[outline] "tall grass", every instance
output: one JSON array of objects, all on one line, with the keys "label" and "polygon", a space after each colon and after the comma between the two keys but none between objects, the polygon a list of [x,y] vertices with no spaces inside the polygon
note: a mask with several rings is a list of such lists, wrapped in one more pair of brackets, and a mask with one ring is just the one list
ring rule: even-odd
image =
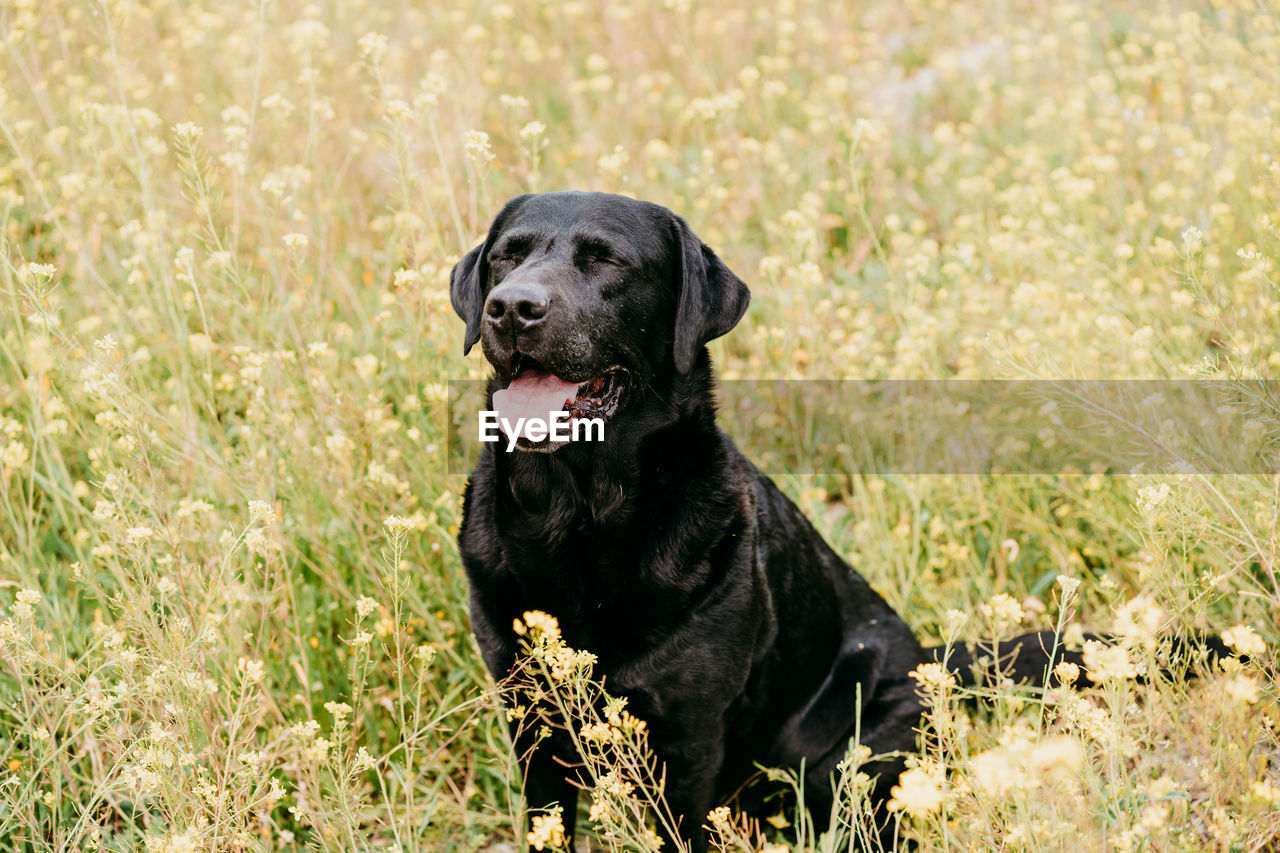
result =
[{"label": "tall grass", "polygon": [[[1267,2],[808,2],[459,3],[455,4],[10,0],[0,5],[4,81],[0,94],[0,600],[0,846],[23,850],[472,850],[556,835],[549,815],[525,821],[503,711],[468,633],[466,589],[454,546],[461,478],[446,473],[446,381],[485,374],[479,357],[460,358],[461,327],[447,304],[446,273],[508,195],[570,186],[627,193],[674,207],[754,288],[747,321],[713,350],[725,378],[1261,377],[1280,367],[1276,262],[1280,252],[1280,10]],[[1120,629],[1128,646],[1093,659],[1108,683],[1089,692],[996,690],[974,707],[944,680],[921,673],[933,709],[896,801],[899,834],[924,848],[1260,850],[1280,836],[1276,688],[1267,651],[1278,639],[1276,476],[1110,477],[1089,470],[1073,476],[783,477],[820,529],[925,637],[960,639],[1033,627]],[[862,754],[851,754],[837,815],[780,814],[757,828],[726,811],[707,818],[723,848],[833,850],[859,834]],[[1253,661],[1189,685],[1134,682],[1126,664],[1156,666],[1168,633],[1236,628]],[[618,776],[597,844],[647,843],[646,812],[623,802],[652,790]]]}]

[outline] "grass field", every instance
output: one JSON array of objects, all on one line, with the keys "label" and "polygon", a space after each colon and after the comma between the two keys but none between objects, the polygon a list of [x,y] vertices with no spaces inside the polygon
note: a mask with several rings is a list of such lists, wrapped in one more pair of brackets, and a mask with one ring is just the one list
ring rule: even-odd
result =
[{"label": "grass field", "polygon": [[[446,382],[485,375],[481,357],[461,358],[462,325],[448,306],[447,271],[511,194],[572,187],[626,193],[673,207],[754,289],[746,321],[712,351],[727,378],[1253,378],[1280,371],[1280,6],[1262,2],[1041,2],[636,0],[630,3],[305,3],[292,0],[5,0],[0,5],[0,209],[0,850],[473,850],[556,841],[554,816],[523,814],[502,710],[467,629],[466,586],[454,544],[463,479],[446,471]],[[779,479],[829,539],[931,643],[1042,628],[1116,630],[1124,643],[1092,658],[1105,686],[1087,691],[1002,689],[975,706],[936,678],[919,758],[894,797],[900,835],[924,850],[1264,850],[1280,844],[1280,709],[1271,653],[1280,638],[1277,476],[866,476],[834,473]],[[859,777],[849,768],[843,812],[787,834],[772,826],[801,818],[781,812],[757,834],[730,811],[707,818],[724,850],[838,851],[857,835]],[[1159,664],[1166,636],[1189,631],[1222,632],[1252,658],[1190,684],[1138,683],[1133,667]],[[640,758],[619,745],[616,777],[593,793],[602,848],[643,844],[642,791],[623,778]],[[1276,406],[1253,413],[1260,434],[1280,435]]]}]

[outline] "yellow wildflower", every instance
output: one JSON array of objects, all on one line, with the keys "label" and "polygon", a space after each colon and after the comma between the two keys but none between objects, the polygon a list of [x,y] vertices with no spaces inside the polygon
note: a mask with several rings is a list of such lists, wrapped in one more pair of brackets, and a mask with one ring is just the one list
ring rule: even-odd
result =
[{"label": "yellow wildflower", "polygon": [[956,677],[940,663],[929,662],[921,664],[907,674],[928,692],[940,692],[956,684]]},{"label": "yellow wildflower", "polygon": [[1066,661],[1062,661],[1054,667],[1054,674],[1060,684],[1067,685],[1074,684],[1078,679],[1080,675],[1080,669],[1078,665],[1074,663]]},{"label": "yellow wildflower", "polygon": [[1109,647],[1097,640],[1086,640],[1083,653],[1085,667],[1091,679],[1097,683],[1112,679],[1122,680],[1136,677],[1138,672],[1126,649],[1122,646]]},{"label": "yellow wildflower", "polygon": [[1228,681],[1225,686],[1225,690],[1230,697],[1241,703],[1250,704],[1256,703],[1260,694],[1259,686],[1257,680],[1249,676],[1241,674],[1236,676]]},{"label": "yellow wildflower", "polygon": [[547,814],[534,816],[531,822],[532,826],[527,835],[527,841],[534,849],[540,851],[545,848],[556,849],[562,847],[566,840],[564,828],[559,807]]},{"label": "yellow wildflower", "polygon": [[1256,632],[1249,626],[1241,624],[1228,629],[1222,633],[1222,640],[1239,655],[1257,656],[1263,654],[1266,650],[1266,644]]},{"label": "yellow wildflower", "polygon": [[944,799],[943,784],[945,779],[942,767],[934,763],[925,763],[905,771],[899,776],[899,784],[891,788],[891,798],[888,804],[889,811],[903,810],[914,817],[923,817],[936,810],[942,805]]}]

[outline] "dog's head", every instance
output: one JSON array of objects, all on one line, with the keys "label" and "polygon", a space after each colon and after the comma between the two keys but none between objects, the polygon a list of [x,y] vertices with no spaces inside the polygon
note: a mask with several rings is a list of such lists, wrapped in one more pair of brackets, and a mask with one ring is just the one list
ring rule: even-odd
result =
[{"label": "dog's head", "polygon": [[[463,256],[451,273],[451,304],[466,323],[464,355],[478,342],[497,375],[493,403],[501,418],[547,417],[550,412],[570,411],[570,417],[615,418],[645,389],[669,387],[669,380],[689,376],[705,358],[704,344],[734,328],[748,305],[749,289],[676,215],[662,206],[604,193],[558,192],[512,198],[496,217],[484,242]],[[559,444],[521,439],[523,449],[555,450]]]}]

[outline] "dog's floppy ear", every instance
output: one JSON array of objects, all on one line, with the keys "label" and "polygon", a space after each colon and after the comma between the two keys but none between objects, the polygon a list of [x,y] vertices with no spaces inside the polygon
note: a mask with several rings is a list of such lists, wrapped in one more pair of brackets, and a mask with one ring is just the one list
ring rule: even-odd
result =
[{"label": "dog's floppy ear", "polygon": [[675,225],[681,250],[679,293],[674,333],[673,355],[676,368],[683,375],[688,375],[694,367],[698,354],[707,342],[725,334],[736,326],[748,306],[750,295],[747,285],[726,266],[713,251],[698,238],[681,218],[675,216]]},{"label": "dog's floppy ear", "polygon": [[453,268],[450,275],[450,300],[455,311],[466,323],[463,354],[467,355],[479,339],[483,313],[483,290],[489,275],[488,253],[509,220],[532,195],[526,194],[511,199],[494,219],[484,243],[467,252]]}]

